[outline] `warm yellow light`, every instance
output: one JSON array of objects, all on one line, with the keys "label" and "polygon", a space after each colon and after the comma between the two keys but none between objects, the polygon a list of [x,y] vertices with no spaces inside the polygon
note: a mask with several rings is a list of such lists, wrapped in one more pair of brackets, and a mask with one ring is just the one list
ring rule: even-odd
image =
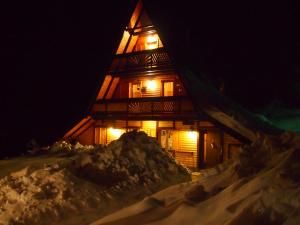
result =
[{"label": "warm yellow light", "polygon": [[153,44],[157,42],[157,37],[156,37],[152,35],[151,36],[147,36],[147,43],[149,44]]},{"label": "warm yellow light", "polygon": [[151,91],[152,91],[156,90],[157,86],[155,81],[153,80],[148,80],[146,83],[146,87]]},{"label": "warm yellow light", "polygon": [[188,131],[188,137],[193,140],[195,140],[197,137],[197,132],[195,131]]},{"label": "warm yellow light", "polygon": [[158,39],[157,35],[149,35],[151,36],[147,36],[146,40],[147,44],[147,49],[153,49],[157,48],[157,45]]},{"label": "warm yellow light", "polygon": [[109,131],[111,135],[112,135],[114,139],[118,139],[122,134],[122,130],[120,129],[109,128]]}]

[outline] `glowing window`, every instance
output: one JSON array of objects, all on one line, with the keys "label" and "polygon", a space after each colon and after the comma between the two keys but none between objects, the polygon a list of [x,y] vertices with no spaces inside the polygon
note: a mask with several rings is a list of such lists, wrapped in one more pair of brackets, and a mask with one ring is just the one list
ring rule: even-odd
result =
[{"label": "glowing window", "polygon": [[157,34],[153,34],[146,37],[145,49],[149,50],[158,48],[158,36]]}]

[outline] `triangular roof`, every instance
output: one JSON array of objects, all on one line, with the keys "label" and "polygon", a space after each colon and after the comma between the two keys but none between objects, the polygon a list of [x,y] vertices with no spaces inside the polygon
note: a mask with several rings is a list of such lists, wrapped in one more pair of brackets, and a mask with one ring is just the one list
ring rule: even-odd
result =
[{"label": "triangular roof", "polygon": [[[226,129],[235,136],[246,141],[253,141],[255,138],[255,132],[262,130],[270,132],[280,132],[267,124],[263,124],[254,118],[252,114],[227,99],[200,79],[199,68],[195,66],[195,62],[197,53],[189,46],[189,27],[178,27],[179,32],[170,32],[176,27],[167,27],[171,22],[176,13],[163,16],[166,21],[160,21],[160,25],[156,26],[157,18],[150,15],[161,15],[161,11],[157,14],[150,1],[145,0],[146,8],[149,6],[149,16],[143,6],[143,2],[139,0],[127,26],[124,31],[121,41],[115,55],[133,52],[140,36],[133,37],[130,32],[135,32],[142,26],[149,26],[149,30],[154,29],[154,25],[159,35],[158,39],[158,43],[163,42],[165,47],[175,63],[176,69],[188,93],[192,99],[198,113],[202,115],[207,115],[208,119],[218,124]],[[101,84],[93,101],[103,99],[109,99],[113,93],[108,93],[109,87],[109,83],[116,86],[119,81],[119,77],[114,77],[107,73],[101,82]],[[170,37],[178,34],[178,38]],[[162,3],[161,7],[167,7]],[[154,21],[153,25],[150,17]]]},{"label": "triangular roof", "polygon": [[[154,45],[155,48],[160,48],[164,46],[158,34],[157,35],[156,27],[154,27],[152,22],[145,8],[142,0],[138,0],[135,8],[131,15],[128,23],[124,30],[119,44],[115,53],[115,56],[123,54],[131,53],[139,50],[138,47],[139,41],[144,37],[141,35],[137,35],[142,29],[147,31],[151,34],[152,33],[154,34],[149,38],[154,37],[155,41],[152,43],[150,39],[149,45]],[[104,99],[108,99],[107,96],[108,87],[110,82],[113,78],[109,73],[108,69],[106,74],[105,74],[100,81],[97,89],[86,113],[89,114],[96,99],[97,100]],[[116,77],[113,81],[114,86],[116,87],[119,80]],[[111,64],[108,68],[114,67],[114,60]],[[110,98],[113,93],[110,93]]]}]

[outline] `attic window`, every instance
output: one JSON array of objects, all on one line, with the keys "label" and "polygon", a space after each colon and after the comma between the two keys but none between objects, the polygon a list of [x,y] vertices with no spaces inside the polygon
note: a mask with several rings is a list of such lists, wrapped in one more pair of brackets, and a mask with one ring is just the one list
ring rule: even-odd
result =
[{"label": "attic window", "polygon": [[149,35],[148,37],[147,35],[146,42],[146,49],[153,49],[158,48],[158,36],[156,35]]},{"label": "attic window", "polygon": [[158,35],[156,34],[151,34],[146,37],[145,49],[149,50],[158,48],[159,47],[158,44],[159,46]]},{"label": "attic window", "polygon": [[[158,34],[155,32],[148,32],[138,36],[134,51],[151,50],[163,47],[162,43],[159,38]],[[133,38],[132,40],[134,40]]]}]

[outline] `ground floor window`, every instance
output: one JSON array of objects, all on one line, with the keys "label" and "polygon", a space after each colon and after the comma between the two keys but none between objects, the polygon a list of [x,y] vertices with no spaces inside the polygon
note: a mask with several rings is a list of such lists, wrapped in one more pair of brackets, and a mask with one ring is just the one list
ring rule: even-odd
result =
[{"label": "ground floor window", "polygon": [[159,133],[159,140],[158,140],[161,144],[162,148],[171,153],[175,159],[187,166],[192,168],[196,168],[198,164],[198,141],[199,135],[197,131],[187,130],[162,129],[161,129]]},{"label": "ground floor window", "polygon": [[140,130],[145,132],[148,136],[155,137],[156,137],[157,123],[156,121],[142,121],[142,126]]},{"label": "ground floor window", "polygon": [[95,144],[107,144],[119,138],[123,133],[134,130],[144,131],[149,136],[156,138],[159,143],[161,144],[162,148],[169,152],[175,159],[188,167],[193,168],[206,167],[206,168],[213,167],[225,160],[237,157],[241,143],[239,142],[228,134],[215,127],[205,128],[201,128],[197,122],[187,125],[180,121],[125,121],[99,121],[99,127],[95,127]]},{"label": "ground floor window", "polygon": [[126,129],[112,128],[114,127],[107,128],[97,127],[95,130],[95,143],[98,144],[108,144],[113,141],[118,139],[122,134],[126,132]]}]

